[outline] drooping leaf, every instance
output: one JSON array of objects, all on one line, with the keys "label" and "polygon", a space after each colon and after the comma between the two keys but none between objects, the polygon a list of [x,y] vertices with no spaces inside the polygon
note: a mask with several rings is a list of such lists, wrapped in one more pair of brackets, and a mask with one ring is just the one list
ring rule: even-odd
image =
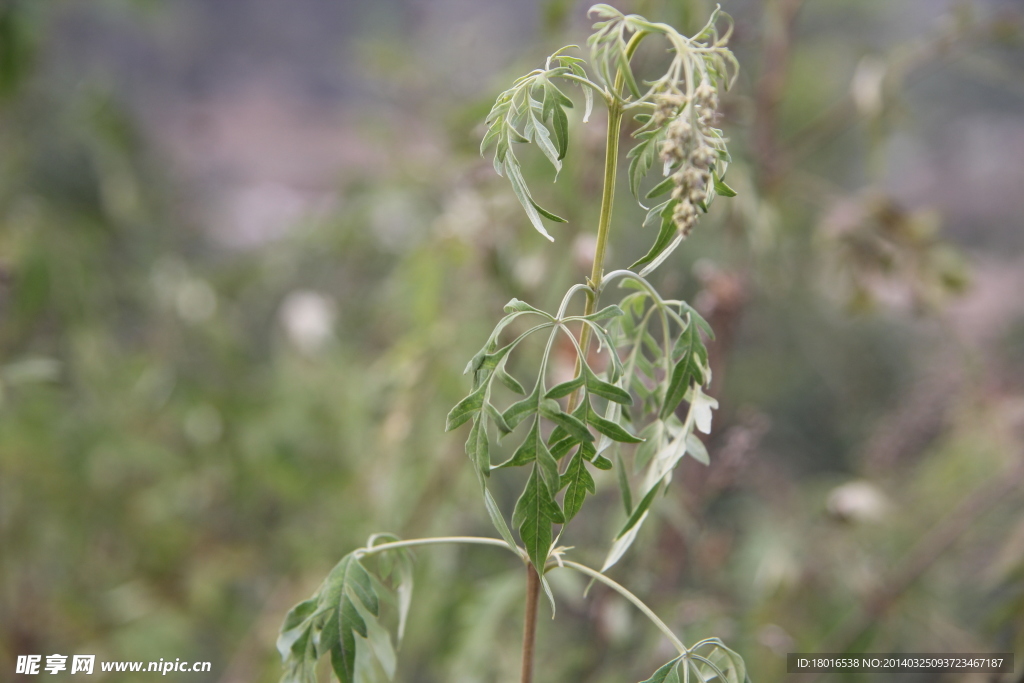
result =
[{"label": "drooping leaf", "polygon": [[533,227],[545,238],[553,242],[554,238],[550,235],[544,227],[539,213],[523,178],[517,161],[510,154],[504,159],[503,168],[506,176],[509,180],[520,203],[523,207]]},{"label": "drooping leaf", "polygon": [[648,511],[656,496],[661,488],[661,482],[658,482],[647,492],[631,513],[627,521],[615,539],[622,538],[626,533],[638,525],[643,515]]},{"label": "drooping leaf", "polygon": [[511,429],[515,429],[524,420],[530,415],[536,412],[538,408],[540,386],[538,381],[530,395],[523,399],[514,403],[506,409],[502,415],[506,423]]},{"label": "drooping leaf", "polygon": [[664,252],[671,242],[677,231],[675,224],[670,216],[661,219],[661,225],[659,233],[654,243],[646,255],[632,264],[629,269],[636,269],[651,263]]},{"label": "drooping leaf", "polygon": [[489,476],[490,470],[489,441],[486,431],[486,423],[483,418],[478,416],[475,420],[466,443],[466,452],[478,471],[484,476]]},{"label": "drooping leaf", "polygon": [[487,388],[486,384],[481,386],[454,406],[447,416],[446,431],[450,431],[460,426],[471,419],[480,412],[483,406],[485,392]]},{"label": "drooping leaf", "polygon": [[738,196],[736,192],[715,174],[714,179],[714,187],[717,194],[724,197],[733,197]]},{"label": "drooping leaf", "polygon": [[498,368],[495,372],[495,378],[499,380],[502,384],[512,391],[521,395],[526,395],[526,390],[522,385],[503,368]]}]

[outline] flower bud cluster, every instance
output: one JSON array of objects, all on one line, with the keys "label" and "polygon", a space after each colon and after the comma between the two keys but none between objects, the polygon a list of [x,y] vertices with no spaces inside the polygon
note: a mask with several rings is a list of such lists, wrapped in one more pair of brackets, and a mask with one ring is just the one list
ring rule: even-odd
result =
[{"label": "flower bud cluster", "polygon": [[717,115],[718,101],[717,92],[706,79],[697,87],[690,102],[680,93],[662,93],[655,98],[654,125],[662,125],[669,120],[666,137],[660,149],[660,156],[667,168],[672,169],[673,188],[671,198],[678,201],[673,210],[673,220],[679,232],[685,236],[691,231],[698,218],[698,204],[705,199],[708,186],[711,182],[711,168],[717,157],[715,148],[707,142],[711,135],[710,126]]}]

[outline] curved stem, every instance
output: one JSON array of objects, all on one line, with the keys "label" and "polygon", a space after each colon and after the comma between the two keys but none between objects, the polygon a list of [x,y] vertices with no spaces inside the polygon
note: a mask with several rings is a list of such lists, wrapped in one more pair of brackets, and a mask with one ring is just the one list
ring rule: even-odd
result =
[{"label": "curved stem", "polygon": [[604,95],[604,90],[602,87],[586,78],[578,76],[574,74],[567,73],[565,74],[561,74],[556,77],[574,81],[587,86],[594,90],[599,95]]},{"label": "curved stem", "polygon": [[608,586],[624,597],[642,612],[669,640],[681,655],[688,655],[689,651],[684,644],[680,641],[666,624],[639,598],[623,586],[601,573],[582,564],[562,559],[557,566],[562,566],[574,569]]},{"label": "curved stem", "polygon": [[[454,536],[450,537],[437,537],[414,539],[385,543],[356,550],[358,557],[379,553],[384,551],[416,546],[446,544],[466,544],[489,545],[503,548],[512,551],[504,540],[486,537]],[[526,557],[525,550],[517,546],[517,551],[521,558]]]}]

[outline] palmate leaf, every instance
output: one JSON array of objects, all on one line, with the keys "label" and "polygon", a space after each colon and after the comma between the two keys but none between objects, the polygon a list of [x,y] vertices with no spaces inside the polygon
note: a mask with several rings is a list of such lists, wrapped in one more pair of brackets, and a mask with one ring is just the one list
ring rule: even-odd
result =
[{"label": "palmate leaf", "polygon": [[[311,598],[296,605],[285,618],[276,644],[286,666],[282,683],[312,683],[316,681],[316,667],[318,659],[329,655],[332,669],[341,683],[371,683],[365,671],[380,669],[391,680],[395,671],[394,647],[390,634],[380,621],[381,605],[379,591],[388,591],[390,600],[399,605],[399,624],[396,638],[401,639],[412,589],[411,554],[405,549],[381,551],[393,556],[391,562],[379,564],[388,568],[375,578],[363,563],[358,551],[345,556],[332,570],[318,590]],[[370,539],[370,545],[383,537],[375,536]],[[384,541],[396,538],[385,534]],[[389,588],[384,582],[389,579],[393,587]]]},{"label": "palmate leaf", "polygon": [[[564,48],[548,59],[549,68],[536,70],[516,80],[513,86],[499,95],[485,121],[488,127],[480,146],[481,156],[494,144],[494,167],[497,173],[508,178],[517,197],[534,228],[548,240],[554,241],[544,226],[542,218],[560,223],[566,220],[542,208],[534,199],[522,175],[519,162],[512,147],[514,143],[534,143],[556,170],[556,179],[568,150],[569,136],[568,118],[566,110],[573,107],[572,101],[551,80],[566,76],[587,79],[580,59],[560,54]],[[587,106],[584,121],[588,119],[592,104],[592,94],[588,87],[584,87]],[[558,66],[550,67],[552,60],[558,62]]]}]

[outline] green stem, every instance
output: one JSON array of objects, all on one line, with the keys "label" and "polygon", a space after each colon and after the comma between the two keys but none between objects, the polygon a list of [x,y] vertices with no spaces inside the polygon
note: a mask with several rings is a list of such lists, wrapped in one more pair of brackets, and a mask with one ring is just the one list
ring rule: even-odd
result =
[{"label": "green stem", "polygon": [[[485,537],[452,536],[454,537],[437,537],[405,540],[380,544],[360,549],[356,553],[360,556],[372,555],[380,552],[408,547],[443,544],[466,544],[489,545],[511,550],[505,540]],[[527,557],[524,549],[517,548],[519,555],[523,558]]]},{"label": "green stem", "polygon": [[[605,255],[607,250],[617,173],[620,133],[624,103],[618,98],[625,79],[620,70],[616,75],[612,95],[606,98],[608,113],[602,198],[598,223],[597,242],[590,277],[588,282],[589,288],[584,315],[589,315],[595,312],[602,281]],[[589,326],[584,325],[581,332],[580,343],[584,356],[577,359],[576,373],[577,377],[582,369],[582,365],[589,348],[591,333]],[[633,34],[626,48],[627,59],[632,56],[641,41],[648,33],[642,31]],[[574,393],[570,398],[568,409],[571,413],[576,405],[578,393]]]},{"label": "green stem", "polygon": [[581,564],[563,559],[557,566],[562,566],[574,569],[608,586],[620,594],[640,610],[669,640],[681,655],[687,655],[689,651],[684,644],[680,641],[666,624],[639,598],[623,586],[600,572]]}]

